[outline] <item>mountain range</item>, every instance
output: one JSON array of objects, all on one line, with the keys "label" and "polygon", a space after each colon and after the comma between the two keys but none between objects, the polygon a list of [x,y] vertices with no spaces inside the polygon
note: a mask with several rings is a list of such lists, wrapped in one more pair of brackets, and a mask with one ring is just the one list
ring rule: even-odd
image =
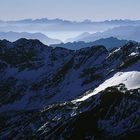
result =
[{"label": "mountain range", "polygon": [[97,21],[92,21],[88,19],[86,19],[82,21],[74,21],[59,19],[60,18],[52,19],[45,18],[42,18],[38,19],[30,19],[14,20],[10,20],[6,21],[0,20],[0,23],[38,23],[36,24],[41,23],[46,23],[44,24],[49,23],[81,23],[86,24],[84,23],[89,24],[93,24],[91,23],[98,24],[105,24],[103,23],[108,24],[123,24],[121,25],[126,24],[124,25],[128,24],[126,25],[130,24],[128,25],[132,24],[136,24],[134,25],[140,24],[140,20],[131,20],[127,19],[121,20],[123,19],[117,20],[113,20]]},{"label": "mountain range", "polygon": [[[50,19],[45,18],[41,19],[27,19],[15,21],[0,21],[0,32],[5,32],[5,34],[11,33],[13,32],[13,36],[17,36],[16,37],[17,39],[22,38],[26,38],[26,36],[27,36],[28,39],[38,39],[42,41],[44,43],[48,45],[49,44],[57,44],[61,42],[62,41],[67,43],[68,42],[80,41],[91,42],[104,38],[114,37],[123,40],[129,40],[140,41],[139,35],[140,33],[139,29],[140,25],[140,20],[113,20],[107,21],[109,20],[103,21],[92,21],[88,20],[80,21],[73,21],[57,19]],[[13,40],[9,40],[13,37],[7,37],[8,35],[5,36],[8,38],[4,38],[2,33],[1,39],[6,39],[10,41],[14,41]],[[32,37],[31,33],[35,33],[37,34],[39,33],[41,35],[33,35],[36,37]],[[58,40],[49,41],[51,38],[54,39],[56,38]],[[26,33],[30,34],[30,35],[25,35],[25,32]],[[17,32],[17,35],[14,34]],[[21,34],[24,34],[24,35],[21,36]],[[17,37],[18,34],[19,37]]]},{"label": "mountain range", "polygon": [[44,32],[49,33],[50,31],[53,32],[60,32],[64,31],[71,32],[89,32],[93,33],[103,31],[105,31],[112,28],[122,26],[140,26],[140,20],[113,20],[107,21],[109,20],[103,21],[92,21],[88,20],[82,21],[73,21],[58,19],[50,19],[45,18],[41,19],[27,19],[15,21],[0,21],[0,31],[3,32],[7,32],[11,31],[18,32],[39,32],[43,33]]},{"label": "mountain range", "polygon": [[45,35],[41,33],[35,33],[21,32],[15,32],[9,31],[11,32],[0,32],[0,39],[3,40],[1,39],[6,39],[13,42],[21,38],[33,39],[37,39],[44,43],[45,44],[49,45],[52,44],[61,43],[61,41],[57,39],[53,39],[48,37]]},{"label": "mountain range", "polygon": [[118,38],[118,39],[131,40],[138,41],[139,43],[140,39],[140,26],[118,26],[120,27],[115,27],[102,32],[98,32],[91,34],[86,32],[81,34],[82,35],[76,36],[78,37],[68,39],[67,41],[71,42],[75,41],[79,41],[92,42],[99,39],[104,38],[113,37],[111,36]]},{"label": "mountain range", "polygon": [[102,38],[93,42],[89,42],[79,41],[64,43],[56,44],[52,44],[53,47],[60,47],[69,49],[76,50],[83,48],[94,46],[102,45],[106,47],[108,49],[110,49],[117,48],[117,47],[125,45],[128,41],[126,40],[122,40],[112,37],[108,37],[110,38]]},{"label": "mountain range", "polygon": [[0,108],[0,138],[3,140],[7,139],[14,140],[18,139],[57,140],[93,140],[91,139],[100,140],[112,139],[121,140],[130,138],[137,139],[140,135],[140,76],[140,44],[133,41],[128,42],[122,46],[109,50],[102,45],[88,47],[77,50],[72,50],[59,47],[53,47],[45,45],[38,40],[22,38],[14,42],[3,40],[0,41]]}]

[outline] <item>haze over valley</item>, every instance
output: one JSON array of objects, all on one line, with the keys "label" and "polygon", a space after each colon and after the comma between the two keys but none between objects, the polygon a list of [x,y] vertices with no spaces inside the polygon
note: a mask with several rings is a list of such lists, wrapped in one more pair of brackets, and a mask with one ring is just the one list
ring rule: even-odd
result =
[{"label": "haze over valley", "polygon": [[[40,33],[45,35],[50,38],[55,39],[61,40],[63,42],[84,41],[89,42],[94,41],[98,39],[110,37],[117,37],[120,39],[122,39],[140,41],[140,39],[138,36],[140,33],[140,21],[138,20],[113,20],[107,21],[109,20],[97,22],[89,20],[81,21],[82,22],[57,19],[49,19],[45,18],[41,19],[35,19],[37,20],[27,19],[15,21],[1,21],[0,24],[0,32],[6,32],[8,36],[8,31],[10,37],[10,31],[19,33],[23,32],[32,33]],[[89,38],[85,39],[82,37],[78,39],[77,36],[85,34],[85,32],[89,34],[84,38],[89,37]],[[14,38],[12,35],[13,39],[11,40],[7,37],[10,41],[16,41],[17,37]],[[48,42],[42,41],[49,46],[50,42],[46,43]],[[40,39],[40,37],[34,37],[34,39]],[[24,34],[23,37],[27,38]],[[51,44],[55,44],[56,42],[52,43]],[[90,33],[92,35],[90,38]],[[22,37],[22,35],[21,36],[18,37]]]}]

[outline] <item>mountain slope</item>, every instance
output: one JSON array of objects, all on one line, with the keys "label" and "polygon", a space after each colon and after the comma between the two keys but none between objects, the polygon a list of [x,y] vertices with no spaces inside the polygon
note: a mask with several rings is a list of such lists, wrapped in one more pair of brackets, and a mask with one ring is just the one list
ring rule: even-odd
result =
[{"label": "mountain slope", "polygon": [[139,105],[139,96],[140,92],[137,90],[132,90],[130,91],[126,90],[124,85],[120,85],[116,87],[111,87],[104,90],[99,93],[91,99],[86,103],[83,105],[88,108],[88,110],[78,114],[59,124],[50,131],[49,131],[44,134],[42,132],[42,138],[51,139],[57,140],[61,139],[63,140],[67,139],[69,140],[76,139],[80,140],[84,139],[93,140],[91,139],[100,140],[113,139],[117,140],[124,139],[138,139],[140,135],[139,133],[140,131],[140,123],[139,116],[140,118]]},{"label": "mountain slope", "polygon": [[117,73],[112,77],[108,79],[99,86],[100,87],[95,88],[93,92],[84,96],[83,97],[73,101],[74,102],[78,102],[83,101],[100,92],[104,90],[108,87],[115,86],[120,84],[124,84],[125,85],[127,89],[136,89],[140,87],[140,79],[137,77],[140,77],[140,72],[138,71],[132,71],[128,72],[119,72]]},{"label": "mountain slope", "polygon": [[96,139],[94,140],[103,139],[114,139],[112,138],[120,139],[124,137],[133,136],[137,136],[140,129],[139,97],[140,91],[139,79],[140,75],[140,47],[139,43],[133,42],[129,42],[123,46],[110,51],[103,46],[96,46],[84,48],[76,51],[57,47],[55,48],[47,46],[36,40],[20,39],[13,43],[6,40],[0,41],[0,103],[0,135],[1,139],[63,139]]},{"label": "mountain slope", "polygon": [[[1,47],[0,50],[0,65],[1,75],[0,73],[1,81],[1,93],[0,97],[1,103],[1,112],[9,110],[19,110],[23,109],[27,110],[39,108],[52,103],[62,102],[70,100],[76,97],[86,91],[90,89],[94,89],[102,83],[107,79],[111,77],[116,73],[120,71],[127,71],[128,68],[132,68],[133,71],[137,69],[139,70],[139,44],[130,42],[122,47],[113,51],[114,52],[110,52],[103,46],[95,46],[74,51],[62,48],[54,48],[46,46],[37,40],[21,39],[13,43],[4,40],[0,42]],[[132,66],[135,65],[135,67]]]},{"label": "mountain slope", "polygon": [[40,111],[40,110],[25,111],[15,112],[0,113],[1,127],[1,138],[6,139],[6,138],[15,139],[45,139],[47,140],[52,139],[56,140],[63,139],[61,140],[70,139],[80,139],[78,140],[86,139],[90,140],[94,137],[95,140],[102,139],[110,139],[114,138],[118,140],[120,139],[129,138],[139,138],[140,127],[140,123],[139,116],[140,118],[139,107],[139,100],[140,89],[131,90],[127,90],[124,85],[120,85],[115,87],[108,88],[89,99],[84,101],[77,104],[73,104],[72,102],[69,102],[61,104],[55,104],[48,106]]}]

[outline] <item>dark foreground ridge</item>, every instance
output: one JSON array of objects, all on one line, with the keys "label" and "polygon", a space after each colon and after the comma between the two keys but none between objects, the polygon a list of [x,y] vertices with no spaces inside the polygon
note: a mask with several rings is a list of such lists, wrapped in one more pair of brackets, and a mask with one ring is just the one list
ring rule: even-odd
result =
[{"label": "dark foreground ridge", "polygon": [[104,139],[124,139],[138,136],[140,128],[139,97],[140,89],[137,88],[129,91],[124,85],[120,85],[108,88],[82,102],[75,103],[71,101],[88,91],[92,92],[96,88],[104,82],[119,72],[140,72],[140,44],[135,42],[130,42],[119,48],[109,51],[103,46],[94,46],[85,48],[75,51],[58,47],[55,48],[44,45],[38,40],[33,40],[21,39],[14,42],[10,42],[6,40],[1,40],[0,43],[0,117],[0,139],[4,140],[7,139],[39,139],[43,140],[46,139],[50,140],[69,139],[76,139],[80,140],[85,139],[93,139],[97,140]]}]

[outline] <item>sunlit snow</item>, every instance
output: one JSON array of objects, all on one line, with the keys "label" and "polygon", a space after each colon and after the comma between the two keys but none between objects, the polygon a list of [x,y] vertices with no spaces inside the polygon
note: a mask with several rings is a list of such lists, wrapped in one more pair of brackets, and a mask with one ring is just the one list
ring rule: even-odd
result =
[{"label": "sunlit snow", "polygon": [[125,84],[125,85],[129,91],[129,89],[133,89],[140,88],[140,72],[138,71],[132,71],[128,72],[119,72],[114,75],[114,76],[107,80],[99,86],[92,92],[78,99],[73,101],[74,102],[79,102],[83,101],[96,94],[103,90],[104,90],[108,87],[109,87],[121,84],[121,83]]}]

